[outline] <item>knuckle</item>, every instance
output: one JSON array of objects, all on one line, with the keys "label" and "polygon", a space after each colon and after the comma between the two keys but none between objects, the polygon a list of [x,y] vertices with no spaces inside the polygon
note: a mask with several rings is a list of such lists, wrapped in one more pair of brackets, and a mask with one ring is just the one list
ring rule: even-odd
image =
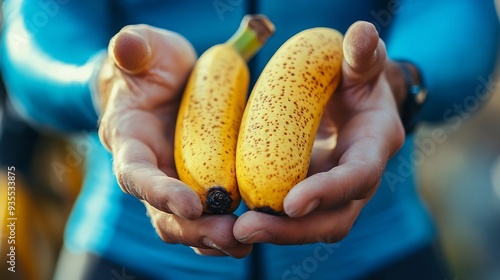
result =
[{"label": "knuckle", "polygon": [[115,176],[119,185],[123,192],[134,195],[135,196],[141,199],[140,193],[136,190],[135,185],[131,177],[130,173],[126,168],[122,167],[115,167]]},{"label": "knuckle", "polygon": [[153,225],[157,234],[162,241],[169,244],[178,244],[180,243],[178,239],[176,234],[173,231],[172,227],[169,227],[167,222],[168,218],[166,219],[157,219],[153,221]]},{"label": "knuckle", "polygon": [[179,243],[175,237],[174,239],[173,233],[172,235],[169,231],[161,230],[156,226],[155,227],[156,232],[162,241],[169,244],[179,244]]},{"label": "knuckle", "polygon": [[120,187],[124,192],[128,193],[128,183],[130,180],[128,179],[128,175],[122,170],[118,168],[115,168],[115,176]]},{"label": "knuckle", "polygon": [[349,235],[351,229],[351,225],[346,225],[348,226],[342,226],[339,230],[337,234],[337,237],[339,241],[343,239]]},{"label": "knuckle", "polygon": [[311,243],[311,241],[309,237],[307,236],[305,232],[304,232],[298,236],[295,241],[296,244],[307,244]]},{"label": "knuckle", "polygon": [[347,236],[350,232],[351,228],[351,226],[342,226],[338,227],[334,230],[328,235],[326,237],[324,240],[322,240],[323,243],[330,244],[338,242],[342,240],[347,237]]},{"label": "knuckle", "polygon": [[348,236],[354,223],[355,219],[348,218],[349,220],[342,219],[344,222],[333,223],[329,225],[328,229],[325,231],[326,233],[320,241],[324,243],[329,244],[338,242],[342,240]]},{"label": "knuckle", "polygon": [[379,155],[377,160],[364,160],[359,163],[363,171],[363,175],[357,178],[358,183],[349,191],[350,192],[346,195],[350,195],[352,199],[364,199],[368,193],[372,190],[372,187],[377,185],[380,181],[385,169],[386,164]]}]

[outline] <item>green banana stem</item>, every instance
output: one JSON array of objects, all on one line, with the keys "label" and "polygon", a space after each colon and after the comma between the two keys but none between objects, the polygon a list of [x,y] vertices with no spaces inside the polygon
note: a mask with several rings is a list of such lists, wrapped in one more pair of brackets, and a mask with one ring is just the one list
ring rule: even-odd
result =
[{"label": "green banana stem", "polygon": [[275,28],[271,21],[265,15],[246,15],[243,19],[239,28],[236,32],[226,43],[230,45],[248,62],[260,49],[270,37],[274,34]]}]

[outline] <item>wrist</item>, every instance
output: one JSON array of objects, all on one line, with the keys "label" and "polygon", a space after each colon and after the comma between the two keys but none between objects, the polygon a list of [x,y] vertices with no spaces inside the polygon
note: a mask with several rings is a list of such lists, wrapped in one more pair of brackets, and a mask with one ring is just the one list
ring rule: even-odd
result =
[{"label": "wrist", "polygon": [[421,109],[427,97],[427,92],[422,77],[418,68],[408,61],[391,61],[388,65],[387,74],[391,88],[393,92],[396,104],[406,133],[412,132],[418,122]]}]

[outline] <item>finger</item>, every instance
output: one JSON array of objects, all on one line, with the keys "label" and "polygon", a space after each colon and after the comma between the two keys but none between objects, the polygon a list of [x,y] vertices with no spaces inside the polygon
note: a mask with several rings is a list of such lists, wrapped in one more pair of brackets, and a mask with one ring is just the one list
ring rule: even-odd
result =
[{"label": "finger", "polygon": [[199,248],[191,246],[191,247],[195,252],[196,254],[204,256],[217,256],[221,257],[230,256],[237,259],[243,258],[247,256],[248,256],[251,251],[251,247],[252,248],[250,244],[246,244],[240,243],[238,246],[242,248],[241,252],[233,253],[231,255],[222,251],[219,249],[213,249]]},{"label": "finger", "polygon": [[116,65],[126,72],[133,74],[142,72],[149,64],[151,57],[151,49],[148,43],[140,34],[131,29],[126,30],[122,30],[111,39],[109,46],[109,52],[114,59]]},{"label": "finger", "polygon": [[156,67],[169,69],[183,72],[182,67],[186,66],[190,68],[196,59],[196,54],[191,44],[183,37],[177,33],[143,24],[138,25],[130,25],[123,28],[111,39],[108,49],[108,53],[114,58],[116,65],[129,74],[138,74]]},{"label": "finger", "polygon": [[344,61],[342,70],[343,72],[343,85],[349,85],[370,80],[372,78],[381,72],[385,64],[387,57],[386,50],[384,42],[380,39],[377,31],[373,24],[363,21],[358,21],[349,27],[345,35],[343,43]]},{"label": "finger", "polygon": [[318,242],[329,243],[336,242],[344,238],[348,234],[365,203],[364,201],[353,201],[348,204],[338,208],[325,211],[320,211],[312,213],[306,217],[298,218],[292,218],[285,216],[275,216],[253,211],[250,211],[242,215],[237,221],[234,227],[234,235],[240,242],[249,244],[263,242],[283,245],[292,244],[306,244]]},{"label": "finger", "polygon": [[329,156],[333,158],[338,158],[338,164],[327,172],[319,173],[307,178],[292,188],[285,198],[284,203],[285,212],[291,217],[301,217],[316,209],[326,209],[347,203],[352,200],[363,199],[370,197],[378,186],[388,160],[402,145],[404,136],[400,137],[394,131],[398,124],[396,116],[379,112],[367,112],[353,117],[339,135],[338,141],[335,152]]},{"label": "finger", "polygon": [[190,72],[196,60],[196,53],[193,47],[185,38],[178,34],[167,30],[153,27],[148,25],[141,24],[139,25],[130,25],[123,28],[112,39],[108,47],[108,54],[119,70],[117,76],[121,75],[125,82],[119,91],[114,92],[110,99],[124,103],[129,107],[135,107],[151,111],[152,107],[164,104],[173,100],[177,99],[183,88]]},{"label": "finger", "polygon": [[191,246],[191,247],[194,251],[196,254],[204,256],[228,256],[227,254],[217,249],[206,249],[194,247]]},{"label": "finger", "polygon": [[208,253],[211,255],[227,255],[236,258],[241,258],[246,256],[252,251],[252,245],[240,243],[233,235],[233,227],[237,217],[234,215],[212,215],[206,214],[195,220],[188,220],[172,215],[161,213],[162,217],[154,217],[156,225],[157,233],[164,242],[171,244],[182,244],[196,248],[201,253]]},{"label": "finger", "polygon": [[187,219],[196,219],[203,213],[201,201],[196,193],[186,185],[179,180],[169,177],[162,171],[158,169],[158,163],[155,153],[144,142],[131,138],[127,141],[123,141],[121,145],[117,145],[114,151],[113,166],[115,175],[122,190],[142,200],[146,201],[157,209],[174,214]]},{"label": "finger", "polygon": [[305,216],[314,211],[325,209],[330,209],[340,207],[354,200],[360,200],[371,196],[378,185],[382,173],[378,170],[383,168],[360,161],[354,161],[343,165],[338,166],[327,172],[322,173],[318,173],[306,179],[293,188],[284,200],[284,208],[285,212],[289,217],[296,218]]}]

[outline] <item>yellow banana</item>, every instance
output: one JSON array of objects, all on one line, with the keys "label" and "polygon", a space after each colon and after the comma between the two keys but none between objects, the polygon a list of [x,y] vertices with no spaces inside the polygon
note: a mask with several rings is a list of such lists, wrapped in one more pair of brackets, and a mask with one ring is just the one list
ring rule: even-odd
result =
[{"label": "yellow banana", "polygon": [[245,16],[238,31],[225,43],[213,46],[203,53],[197,61],[191,73],[182,98],[176,124],[174,144],[174,158],[179,178],[199,195],[206,213],[231,213],[238,207],[240,200],[237,184],[235,166],[235,157],[238,131],[246,100],[249,84],[249,73],[247,62],[261,47],[274,32],[274,25],[265,17],[260,15]]},{"label": "yellow banana", "polygon": [[310,161],[310,157],[315,136],[326,104],[335,90],[340,80],[343,56],[342,47],[343,35],[334,29],[326,28],[313,28],[302,31],[285,42],[277,51],[269,61],[261,74],[252,91],[245,109],[240,128],[236,158],[237,178],[242,199],[250,209],[272,214],[284,214],[283,200],[291,188],[306,177]]}]

